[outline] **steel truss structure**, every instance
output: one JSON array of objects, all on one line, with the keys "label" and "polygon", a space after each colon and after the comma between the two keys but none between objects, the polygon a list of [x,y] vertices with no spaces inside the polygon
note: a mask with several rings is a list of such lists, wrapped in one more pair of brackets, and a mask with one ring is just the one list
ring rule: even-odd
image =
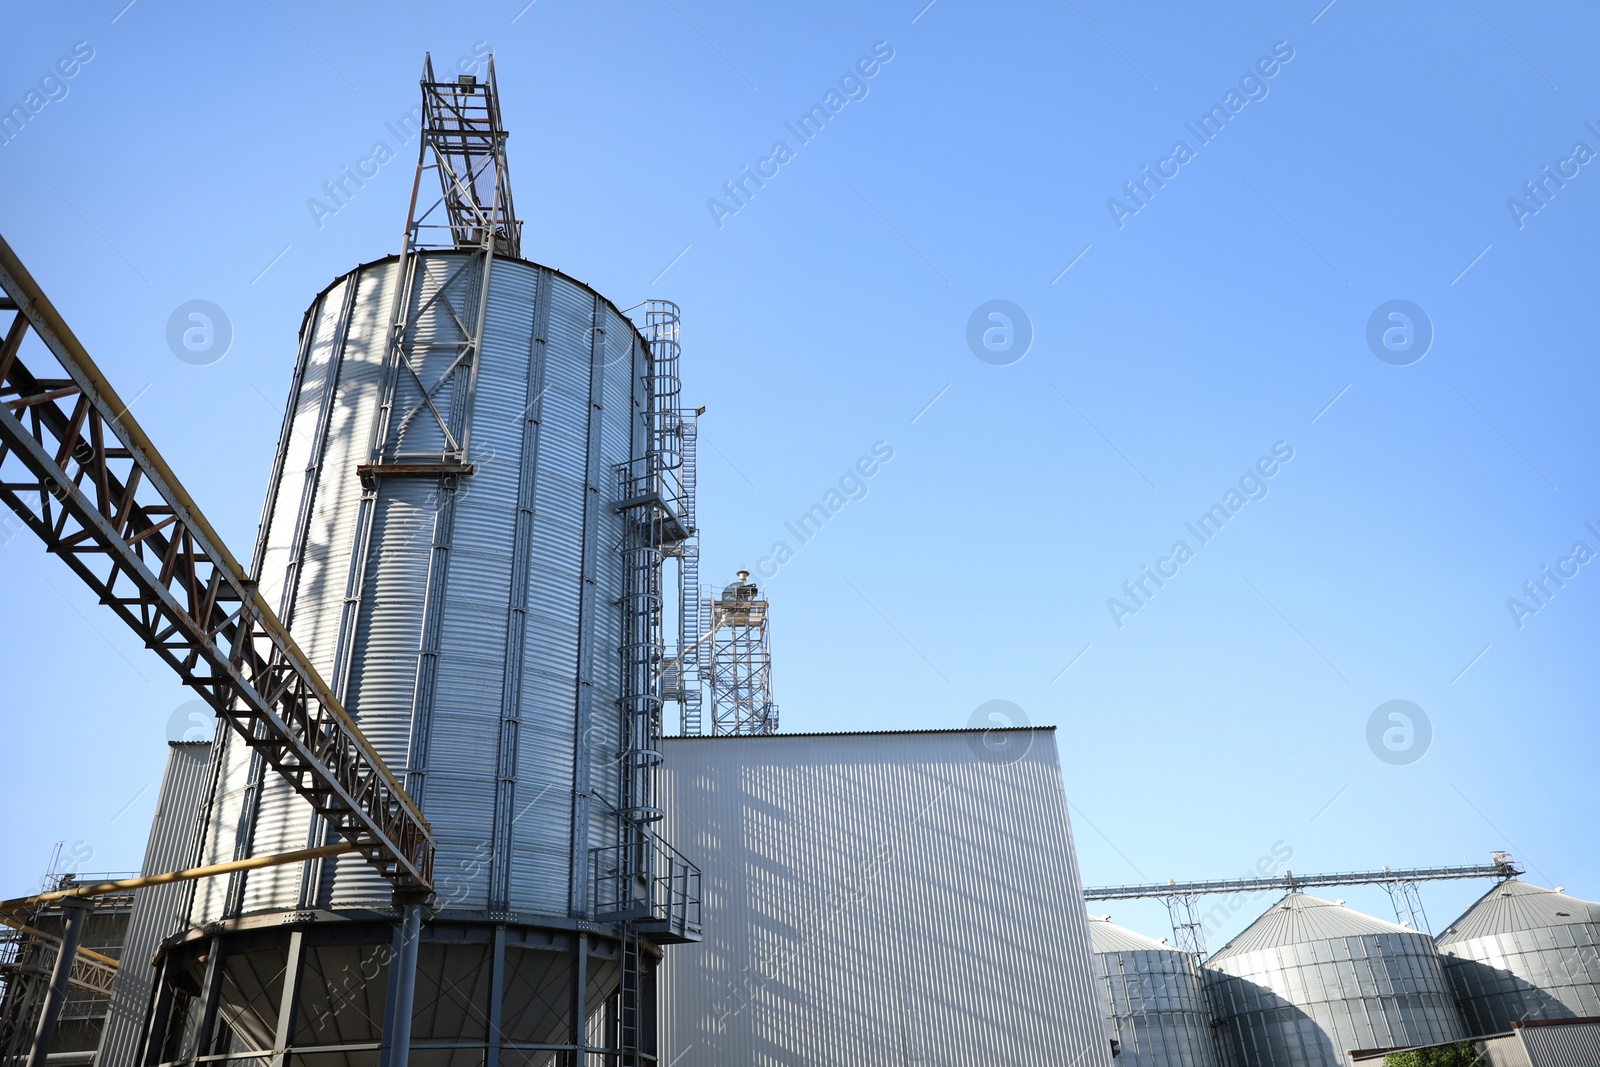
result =
[{"label": "steel truss structure", "polygon": [[[9,245],[0,237],[0,312],[15,313],[0,345],[0,499],[150,648],[315,809],[337,834],[356,847],[398,891],[429,892],[435,844],[420,812],[260,595],[253,577],[237,562]],[[36,373],[22,357],[22,343],[30,328],[42,342],[44,366]]]},{"label": "steel truss structure", "polygon": [[[92,951],[79,948],[74,957],[67,980],[70,988],[104,997],[111,995],[118,968],[117,960]],[[0,974],[4,975],[9,983],[15,965],[24,945],[44,944],[59,947],[62,942],[59,936],[39,929],[9,915],[0,915],[0,924],[7,928],[0,936]]]},{"label": "steel truss structure", "polygon": [[712,709],[712,731],[714,735],[774,734],[778,728],[778,708],[772,698],[769,604],[755,583],[749,582],[749,571],[738,571],[736,581],[725,588],[719,596],[710,601],[708,675]]},{"label": "steel truss structure", "polygon": [[1385,867],[1380,870],[1301,875],[1288,871],[1269,877],[1111,886],[1084,889],[1085,901],[1160,899],[1168,909],[1175,947],[1201,959],[1207,954],[1203,924],[1197,907],[1202,896],[1274,890],[1294,893],[1311,887],[1375,885],[1385,888],[1395,909],[1396,921],[1430,934],[1417,890],[1419,882],[1487,878],[1502,880],[1516,877],[1524,873],[1506,852],[1494,852],[1490,864],[1401,869]]},{"label": "steel truss structure", "polygon": [[[0,1065],[23,1064],[28,1060],[41,1016],[53,1012],[58,1020],[53,1047],[59,1052],[92,1051],[98,1041],[118,967],[117,959],[105,953],[121,954],[133,900],[131,890],[101,896],[92,915],[85,915],[82,938],[69,935],[62,902],[48,901],[0,915],[6,929],[0,932]],[[59,964],[64,935],[77,942],[66,980],[67,990],[51,1004],[50,981]],[[46,888],[71,888],[79,882],[73,875],[57,877]]]},{"label": "steel truss structure", "polygon": [[[480,248],[489,245],[497,255],[520,257],[520,222],[515,217],[505,153],[507,134],[501,120],[493,57],[488,58],[486,83],[479,83],[474,75],[461,75],[451,82],[436,79],[429,56],[425,56],[422,80],[424,118],[421,171],[436,169],[442,198],[420,216],[415,213],[416,188],[413,193],[411,234],[424,247]],[[448,229],[449,241],[422,237],[423,230]],[[444,220],[435,218],[433,212],[442,209]],[[435,162],[425,163],[430,151]]]},{"label": "steel truss structure", "polygon": [[[437,481],[435,542],[428,588],[440,589],[448,558],[461,476],[472,474],[470,421],[495,256],[520,257],[520,222],[515,219],[493,59],[485,83],[468,74],[446,82],[435,77],[430,55],[426,55],[420,82],[423,122],[387,334],[378,413],[373,423],[366,462],[357,468],[363,487],[356,520],[357,560],[366,559],[383,477],[422,477]],[[342,699],[348,682],[366,569],[354,566],[341,625],[333,691]],[[442,610],[431,604],[425,619],[418,694],[426,694],[417,718],[429,720]],[[427,300],[416,300],[427,251],[469,251]],[[431,310],[454,327],[456,337],[420,338],[419,327]],[[406,442],[435,437],[410,427],[415,420],[433,421],[440,447],[434,451],[407,451]],[[419,210],[425,175],[432,170],[439,183],[439,197]],[[413,772],[403,785],[420,799],[425,779]],[[445,365],[435,381],[424,380],[425,369]]]},{"label": "steel truss structure", "polygon": [[[371,461],[360,469],[364,481],[373,486],[380,475],[452,476],[471,473],[469,413],[475,386],[492,267],[495,256],[520,257],[520,222],[515,218],[505,148],[508,135],[501,122],[493,58],[489,59],[486,83],[466,74],[453,81],[438,81],[426,56],[421,80],[423,123],[399,266],[400,283],[396,288],[387,341],[384,392],[373,433]],[[414,335],[416,324],[436,302],[448,313],[460,335],[443,373],[433,383],[425,382]],[[425,304],[412,308],[423,252],[445,249],[473,252]],[[399,451],[399,442],[409,423],[425,411],[436,423],[444,445],[438,454],[407,455]],[[467,402],[451,406],[463,414],[452,419],[441,412],[435,398],[460,388]],[[438,199],[418,211],[425,173],[434,171],[441,187]],[[397,404],[406,407],[398,421],[392,417]]]},{"label": "steel truss structure", "polygon": [[[366,462],[357,468],[363,488],[355,525],[358,559],[365,560],[383,477],[423,477],[437,481],[435,542],[429,588],[438,588],[446,567],[460,477],[472,473],[470,420],[495,255],[520,257],[520,222],[515,219],[493,59],[489,58],[486,82],[466,74],[451,81],[439,81],[426,54],[420,82],[423,118],[418,153],[388,327],[378,413],[373,423]],[[365,577],[365,567],[353,567],[340,632],[333,691],[342,701],[348,682]],[[446,249],[471,251],[425,302],[415,300],[426,252]],[[441,613],[433,604],[426,616],[418,693],[431,695]],[[418,338],[418,327],[430,311],[438,310],[455,329],[456,338]],[[415,420],[431,421],[437,429],[437,451],[407,451],[404,442],[435,437],[410,427]],[[430,170],[438,177],[439,197],[419,210],[425,176]],[[413,772],[403,786],[421,799],[425,778]],[[262,767],[251,768],[252,802],[259,797]],[[425,380],[423,371],[442,362],[445,366],[434,382]],[[430,695],[418,710],[419,722],[431,717]],[[237,879],[229,893],[235,900],[245,884]],[[257,544],[258,566],[265,542]]]}]

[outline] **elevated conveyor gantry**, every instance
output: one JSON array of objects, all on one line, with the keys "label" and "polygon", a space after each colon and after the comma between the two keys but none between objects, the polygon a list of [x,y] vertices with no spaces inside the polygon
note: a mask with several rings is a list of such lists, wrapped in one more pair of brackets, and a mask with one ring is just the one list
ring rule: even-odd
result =
[{"label": "elevated conveyor gantry", "polygon": [[[434,844],[426,820],[259,593],[253,577],[238,563],[7,242],[0,238],[0,318],[12,315],[0,341],[0,499],[150,648],[274,769],[400,893],[417,898],[431,893]],[[22,345],[30,328],[41,342],[23,359]]]}]

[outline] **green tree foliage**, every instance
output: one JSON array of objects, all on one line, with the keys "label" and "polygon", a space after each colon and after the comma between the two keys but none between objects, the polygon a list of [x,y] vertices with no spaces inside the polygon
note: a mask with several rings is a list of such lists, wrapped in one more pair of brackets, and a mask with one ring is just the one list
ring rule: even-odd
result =
[{"label": "green tree foliage", "polygon": [[1481,1060],[1471,1041],[1461,1041],[1455,1043],[1389,1053],[1383,1061],[1384,1067],[1475,1067]]}]

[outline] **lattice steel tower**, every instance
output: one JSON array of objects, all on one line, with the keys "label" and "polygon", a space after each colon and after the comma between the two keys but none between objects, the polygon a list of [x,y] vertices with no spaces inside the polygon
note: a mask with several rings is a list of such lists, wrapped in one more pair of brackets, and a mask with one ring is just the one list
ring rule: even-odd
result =
[{"label": "lattice steel tower", "polygon": [[749,581],[749,571],[738,571],[736,581],[726,587],[714,600],[709,598],[704,611],[705,632],[710,635],[707,673],[711,694],[713,735],[772,734],[778,730],[778,706],[772,701],[769,603],[756,584]]}]

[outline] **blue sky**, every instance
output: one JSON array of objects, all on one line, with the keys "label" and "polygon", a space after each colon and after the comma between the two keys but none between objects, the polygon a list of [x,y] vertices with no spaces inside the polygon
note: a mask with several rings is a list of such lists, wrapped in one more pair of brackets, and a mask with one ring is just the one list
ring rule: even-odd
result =
[{"label": "blue sky", "polygon": [[[598,5],[545,0],[437,7],[251,2],[223,9],[118,1],[19,9],[0,47],[0,105],[53,95],[0,149],[0,225],[237,554],[249,556],[304,307],[334,275],[397,249],[416,144],[389,128],[414,106],[423,51],[442,66],[494,50],[526,254],[591,283],[622,306],[660,295],[683,305],[685,400],[704,404],[701,511],[708,578],[750,567],[878,441],[894,456],[772,579],[776,685],[786,730],[964,727],[980,703],[1004,698],[1057,731],[1086,883],[1239,875],[1283,842],[1302,871],[1487,861],[1490,849],[1512,850],[1537,882],[1600,898],[1593,841],[1600,566],[1583,566],[1535,613],[1516,619],[1506,603],[1583,543],[1600,552],[1596,466],[1594,260],[1600,174],[1573,146],[1599,151],[1600,84],[1587,48],[1600,17],[1585,5],[1466,0],[1395,6],[1355,0],[1212,5],[825,3],[784,11],[684,0]],[[0,547],[9,611],[0,616],[5,746],[3,883],[18,892],[36,882],[57,839],[89,870],[137,867],[173,710],[190,698],[26,533]],[[203,367],[176,358],[165,340],[169,315],[196,298],[221,306],[234,332],[226,357]],[[1393,765],[1368,748],[1368,718],[1391,699],[1421,707],[1433,735],[1421,759]],[[969,317],[993,299],[1021,307],[1033,339],[1020,361],[983,361],[967,343]],[[1433,335],[1423,358],[1380,359],[1366,339],[1373,312],[1397,299],[1421,308]],[[1277,447],[1293,456],[1256,481],[1207,543],[1186,530]],[[1424,890],[1435,929],[1486,887],[1462,882]],[[375,158],[379,141],[396,156],[337,205],[323,185]],[[843,104],[807,143],[788,130],[833,90]],[[1156,936],[1166,929],[1159,904],[1099,908]],[[1177,571],[1136,606],[1122,591],[1148,567]],[[749,166],[770,176],[737,206],[723,192]],[[1384,916],[1381,893],[1330,892]],[[1255,903],[1211,931],[1216,945],[1249,919]]]}]

